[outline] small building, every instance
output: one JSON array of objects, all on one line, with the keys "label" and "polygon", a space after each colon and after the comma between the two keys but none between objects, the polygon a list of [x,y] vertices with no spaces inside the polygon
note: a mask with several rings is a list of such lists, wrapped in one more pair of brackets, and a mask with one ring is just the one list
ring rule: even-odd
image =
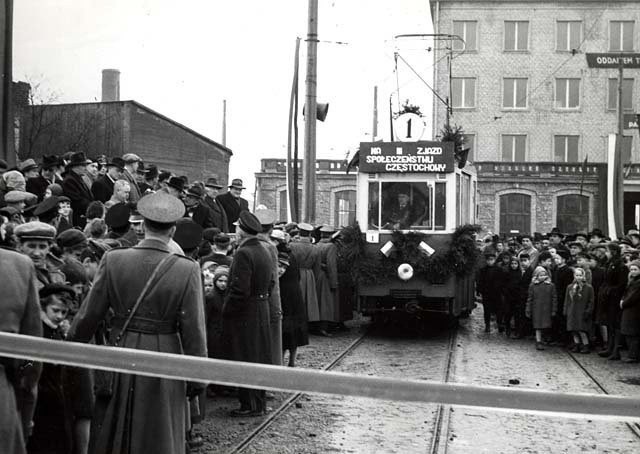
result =
[{"label": "small building", "polygon": [[[353,224],[356,216],[356,169],[346,174],[347,162],[343,160],[317,159],[316,164],[316,225],[330,225],[337,228]],[[288,220],[286,166],[286,159],[262,159],[260,172],[255,173],[256,183],[256,205],[262,204],[269,208],[274,209],[278,215],[278,220]],[[302,159],[298,163],[299,178],[298,185],[299,212],[301,215],[302,195]]]},{"label": "small building", "polygon": [[34,158],[37,162],[45,154],[61,155],[69,151],[83,151],[89,158],[104,155],[108,157],[134,153],[140,156],[145,163],[156,164],[159,169],[169,170],[179,175],[187,175],[190,181],[201,180],[214,176],[225,186],[228,181],[229,161],[233,153],[230,149],[183,125],[133,100],[66,104],[19,105],[16,114],[17,119],[16,136],[17,153],[20,159]]}]

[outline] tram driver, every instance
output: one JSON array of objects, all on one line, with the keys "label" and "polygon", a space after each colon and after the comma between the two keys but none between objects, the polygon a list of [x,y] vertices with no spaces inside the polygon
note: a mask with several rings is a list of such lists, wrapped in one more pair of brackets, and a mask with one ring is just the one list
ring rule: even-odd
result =
[{"label": "tram driver", "polygon": [[410,192],[408,187],[404,186],[398,189],[396,199],[393,199],[391,203],[383,207],[383,229],[391,229],[395,230],[408,229],[416,219],[416,215],[414,207],[410,200]]}]

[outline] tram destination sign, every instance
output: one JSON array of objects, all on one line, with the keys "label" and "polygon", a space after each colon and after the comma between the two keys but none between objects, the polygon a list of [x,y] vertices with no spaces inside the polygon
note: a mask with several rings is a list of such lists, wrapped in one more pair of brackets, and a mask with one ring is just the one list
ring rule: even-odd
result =
[{"label": "tram destination sign", "polygon": [[617,53],[586,53],[588,67],[593,68],[619,68],[621,63],[622,63],[623,68],[640,68],[640,53],[627,53],[623,54]]},{"label": "tram destination sign", "polygon": [[454,147],[454,142],[419,141],[417,142],[364,142],[360,143],[359,171],[365,173],[449,173],[455,170]]}]

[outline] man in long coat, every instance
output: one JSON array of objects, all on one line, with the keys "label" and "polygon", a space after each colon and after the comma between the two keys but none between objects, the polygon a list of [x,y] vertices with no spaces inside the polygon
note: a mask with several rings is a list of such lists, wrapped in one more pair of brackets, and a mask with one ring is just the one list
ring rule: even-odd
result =
[{"label": "man in long coat", "polygon": [[330,323],[336,323],[340,321],[338,302],[338,280],[337,249],[336,245],[332,242],[331,235],[336,231],[328,226],[323,226],[320,231],[322,238],[316,246],[317,252],[319,256],[320,266],[320,270],[316,278],[316,286],[318,302],[320,312],[321,330],[327,331]]},{"label": "man in long coat", "polygon": [[[272,364],[269,303],[269,294],[274,285],[271,256],[261,244],[256,235],[262,230],[261,224],[255,216],[246,210],[240,214],[238,228],[239,245],[234,256],[230,274],[229,290],[222,309],[222,342],[228,358],[232,360],[266,364]],[[231,416],[260,416],[267,412],[265,390],[238,388],[240,408],[232,411]]]},{"label": "man in long coat", "polygon": [[[40,320],[40,308],[34,266],[29,258],[21,254],[0,248],[0,272],[3,277],[2,292],[0,292],[0,306],[2,313],[0,320],[0,331],[42,337],[42,324]],[[37,364],[29,367],[30,373],[23,379],[21,389],[15,389],[10,377],[17,364],[16,360],[1,358],[0,366],[0,452],[10,454],[19,454],[26,453],[26,437],[30,428],[34,410],[40,369]]]},{"label": "man in long coat", "polygon": [[124,169],[124,161],[118,157],[114,157],[107,165],[107,170],[106,174],[102,175],[92,184],[91,189],[93,195],[95,199],[103,203],[107,202],[112,197],[114,190],[114,185],[117,180],[121,179]]},{"label": "man in long coat", "polygon": [[[96,453],[140,453],[169,454],[185,452],[186,416],[186,396],[199,394],[204,388],[203,384],[126,374],[116,374],[112,397],[95,405],[106,405],[101,426],[91,443]],[[91,290],[75,319],[68,335],[70,340],[88,342],[110,309],[114,311],[112,338],[120,332],[128,315],[156,267],[170,254],[168,243],[175,230],[175,222],[184,215],[184,206],[179,200],[162,191],[139,200],[138,210],[145,220],[145,239],[133,248],[111,250],[103,256]],[[201,274],[197,263],[183,256],[176,256],[157,276],[121,338],[119,346],[144,350],[207,357]]]},{"label": "man in long coat", "polygon": [[218,192],[222,187],[217,183],[217,179],[214,177],[206,179],[205,186],[205,190],[206,194],[204,198],[204,203],[211,209],[213,217],[213,226],[219,228],[222,233],[229,233],[229,228],[227,216],[225,211],[221,204],[216,199]]},{"label": "man in long coat", "polygon": [[83,173],[87,164],[87,160],[83,152],[79,152],[73,154],[67,168],[68,171],[62,184],[63,192],[71,201],[71,208],[73,211],[73,217],[72,221],[74,226],[84,227],[86,223],[86,210],[89,204],[94,200],[90,188],[82,178]]},{"label": "man in long coat", "polygon": [[131,153],[127,153],[122,158],[124,162],[124,170],[122,174],[122,179],[123,179],[130,183],[130,201],[133,203],[137,202],[141,197],[141,192],[137,182],[136,175],[139,166],[142,160],[138,155]]},{"label": "man in long coat", "polygon": [[[298,227],[300,231],[300,237],[289,244],[291,251],[299,265],[300,271],[300,282],[303,298],[307,307],[308,321],[312,323],[320,321],[320,312],[317,295],[316,284],[316,277],[320,272],[320,262],[317,248],[312,243],[310,234],[314,227],[306,223],[300,223]],[[320,330],[322,335],[327,335],[326,330]]]},{"label": "man in long coat", "polygon": [[53,184],[62,184],[62,180],[58,178],[55,172],[56,169],[59,164],[59,158],[54,155],[45,155],[42,159],[40,174],[36,177],[27,179],[26,184],[26,191],[37,195],[38,199],[38,202],[42,202],[47,188]]},{"label": "man in long coat", "polygon": [[235,223],[239,218],[240,213],[243,211],[248,211],[248,201],[241,197],[242,190],[246,189],[243,185],[242,179],[233,179],[228,191],[224,194],[216,196],[216,199],[223,208],[226,214],[227,220],[228,232],[235,232]]}]

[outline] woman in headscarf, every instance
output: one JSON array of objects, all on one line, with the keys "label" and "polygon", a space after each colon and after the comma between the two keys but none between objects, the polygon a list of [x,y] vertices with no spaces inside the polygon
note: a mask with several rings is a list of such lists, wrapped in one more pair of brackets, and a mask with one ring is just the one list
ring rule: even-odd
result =
[{"label": "woman in headscarf", "polygon": [[551,281],[551,277],[544,267],[538,266],[534,271],[531,284],[529,288],[525,314],[531,321],[536,334],[536,350],[545,350],[542,341],[543,330],[551,328],[553,316],[555,318],[557,307],[557,297],[555,287]]}]

